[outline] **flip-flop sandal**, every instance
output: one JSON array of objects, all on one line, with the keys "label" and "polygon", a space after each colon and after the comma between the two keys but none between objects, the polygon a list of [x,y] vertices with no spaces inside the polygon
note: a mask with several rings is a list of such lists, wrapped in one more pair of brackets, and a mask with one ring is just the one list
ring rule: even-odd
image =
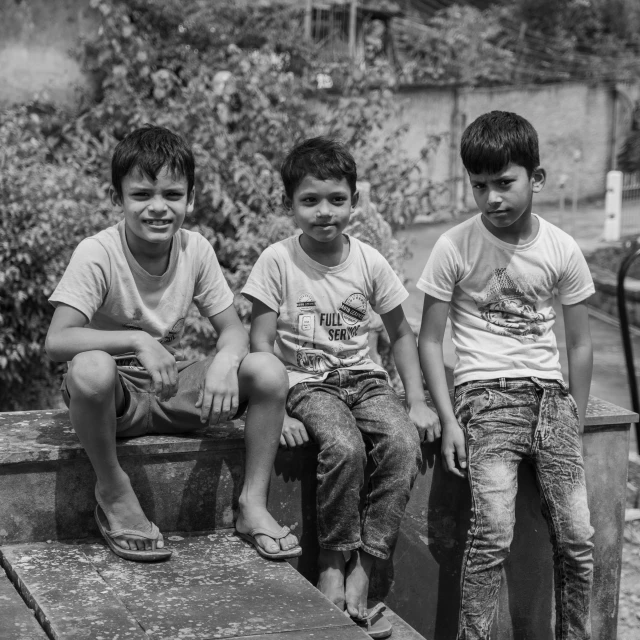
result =
[{"label": "flip-flop sandal", "polygon": [[256,535],[265,535],[277,541],[287,536],[291,531],[289,527],[283,526],[277,533],[263,528],[255,528],[246,533],[241,532],[236,529],[235,534],[247,542],[253,545],[261,556],[267,559],[276,560],[298,557],[302,554],[302,549],[299,545],[287,550],[282,549],[277,552],[269,552],[260,545],[255,538]]},{"label": "flip-flop sandal", "polygon": [[[355,618],[350,616],[353,621],[367,632],[370,637],[376,639],[389,637],[392,633],[392,624],[383,616],[382,612],[386,609],[386,605],[380,602],[370,610],[365,618]],[[345,615],[349,616],[348,611],[344,611]]]},{"label": "flip-flop sandal", "polygon": [[[130,529],[126,529],[108,530],[109,525],[105,514],[100,505],[96,505],[94,516],[101,534],[113,552],[120,557],[127,560],[143,562],[153,562],[170,559],[173,551],[163,548],[158,549],[156,546],[159,536],[159,528],[153,523],[151,523],[151,532],[147,533]],[[135,535],[152,541],[152,549],[148,550],[137,550],[125,549],[116,543],[114,539],[124,535]]]}]

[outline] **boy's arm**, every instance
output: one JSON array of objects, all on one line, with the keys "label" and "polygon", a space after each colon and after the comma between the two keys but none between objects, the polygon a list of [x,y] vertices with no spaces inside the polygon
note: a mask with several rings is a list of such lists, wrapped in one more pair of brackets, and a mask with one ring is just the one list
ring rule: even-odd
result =
[{"label": "boy's arm", "polygon": [[584,431],[584,422],[592,376],[593,354],[587,305],[584,301],[573,305],[563,305],[563,311],[569,370],[569,383],[570,391],[577,404],[580,421],[580,432]]},{"label": "boy's arm", "polygon": [[[439,415],[442,427],[442,453],[443,463],[446,470],[461,477],[465,477],[467,464],[464,432],[461,428],[454,414],[446,381],[442,345],[449,307],[449,303],[435,298],[429,295],[425,295],[422,321],[418,344],[419,356],[426,383]],[[460,470],[456,465],[456,457],[459,464]]]},{"label": "boy's arm", "polygon": [[274,345],[276,337],[277,325],[277,313],[261,301],[252,297],[252,310],[250,336],[250,344],[251,352],[263,352],[274,353]]},{"label": "boy's arm", "polygon": [[381,315],[382,320],[389,335],[395,363],[404,386],[409,415],[414,423],[420,435],[420,439],[429,442],[435,441],[441,434],[440,425],[438,417],[426,404],[415,337],[406,319],[401,304],[387,313]]},{"label": "boy's arm", "polygon": [[137,330],[111,331],[102,331],[86,327],[90,319],[73,307],[61,303],[56,308],[45,341],[45,349],[50,358],[57,362],[71,361],[79,353],[97,350],[114,355],[134,353],[140,362],[147,370],[152,377],[155,393],[165,401],[177,393],[177,369],[175,357],[156,340],[146,332]]},{"label": "boy's arm", "polygon": [[234,416],[237,411],[239,404],[238,370],[242,361],[248,352],[249,341],[247,333],[242,324],[232,304],[223,311],[208,318],[218,335],[215,355],[211,364],[208,369],[195,406],[201,410],[200,422],[214,424],[225,421]]},{"label": "boy's arm", "polygon": [[[277,329],[277,313],[259,300],[251,297],[253,303],[250,334],[251,352],[263,352],[274,353],[274,345]],[[290,416],[285,412],[282,431],[279,444],[283,447],[294,448],[298,446],[305,446],[309,441],[309,436],[302,422]]]}]

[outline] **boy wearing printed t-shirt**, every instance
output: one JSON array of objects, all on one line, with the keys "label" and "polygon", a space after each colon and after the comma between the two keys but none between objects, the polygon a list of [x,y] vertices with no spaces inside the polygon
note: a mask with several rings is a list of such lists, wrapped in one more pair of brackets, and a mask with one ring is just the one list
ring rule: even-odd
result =
[{"label": "boy wearing printed t-shirt", "polygon": [[[543,188],[547,174],[540,166],[537,133],[528,121],[514,113],[495,111],[479,117],[462,133],[461,154],[480,214],[446,232],[436,243],[417,286],[426,294],[419,345],[424,374],[442,423],[442,454],[444,467],[453,474],[468,477],[472,496],[472,518],[462,571],[458,640],[487,640],[495,612],[503,564],[509,550],[514,526],[518,465],[525,459],[534,464],[555,556],[556,639],[590,639],[590,596],[592,580],[592,528],[590,524],[581,447],[581,440],[592,372],[592,351],[586,300],[595,291],[587,264],[574,238],[532,213],[532,196]],[[556,288],[563,307],[569,369],[569,387],[564,383],[553,328],[555,317],[553,298]],[[455,399],[452,407],[444,375],[442,344],[447,315],[450,319],[456,358],[454,371]]]},{"label": "boy wearing printed t-shirt", "polygon": [[[50,302],[56,307],[45,345],[53,361],[71,361],[61,389],[70,412],[70,420],[96,472],[96,521],[113,552],[129,560],[151,561],[170,557],[158,528],[147,519],[116,454],[116,437],[180,433],[233,418],[248,406],[245,431],[247,457],[245,481],[240,497],[236,530],[268,558],[299,556],[301,549],[287,527],[279,527],[266,508],[269,479],[280,436],[287,387],[286,374],[280,362],[270,354],[248,354],[248,337],[233,307],[233,298],[210,243],[200,234],[180,228],[186,216],[194,209],[194,156],[184,140],[162,127],[146,126],[132,132],[116,146],[112,161],[111,201],[124,213],[122,222],[80,242]],[[188,309],[193,301],[219,334],[216,355],[198,362],[181,359],[180,344]]]},{"label": "boy wearing printed t-shirt", "polygon": [[[276,353],[288,369],[290,387],[281,444],[290,447],[302,446],[311,437],[319,447],[317,478],[317,512],[320,552],[318,589],[357,620],[367,620],[367,598],[369,575],[375,558],[388,559],[396,540],[401,520],[421,460],[420,441],[425,434],[430,442],[440,434],[437,418],[425,403],[415,338],[405,318],[401,304],[409,295],[385,259],[374,249],[343,232],[357,201],[355,161],[345,147],[332,139],[322,137],[306,140],[291,151],[280,168],[285,190],[283,205],[293,216],[302,233],[275,244],[261,253],[242,292],[253,302],[251,351]],[[406,390],[406,407],[389,385],[386,372],[368,357],[368,335],[372,309],[380,314],[389,334],[396,364]],[[376,465],[369,484],[365,512],[359,513],[359,495],[363,485],[367,446]],[[345,552],[352,552],[345,563]]]}]

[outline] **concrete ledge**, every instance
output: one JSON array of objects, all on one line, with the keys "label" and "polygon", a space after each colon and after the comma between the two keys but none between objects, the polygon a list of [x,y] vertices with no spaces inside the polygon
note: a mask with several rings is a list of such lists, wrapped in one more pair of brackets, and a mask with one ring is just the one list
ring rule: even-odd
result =
[{"label": "concrete ledge", "polygon": [[[87,457],[70,424],[67,410],[50,410],[0,413],[0,466],[11,464],[83,459]],[[160,455],[244,449],[244,420],[240,419],[179,435],[161,436],[154,435],[118,440],[117,450],[120,457]],[[617,424],[625,424],[637,421],[637,414],[591,395],[587,411],[585,431],[612,429]]]},{"label": "concrete ledge", "polygon": [[[67,411],[0,413],[0,544],[95,537],[97,533],[93,519],[95,475],[69,424]],[[370,596],[382,600],[421,634],[434,640],[447,640],[455,636],[462,556],[471,514],[468,484],[443,472],[440,462],[438,443],[423,446],[424,463],[410,499],[394,558],[379,564],[372,582]],[[241,420],[181,436],[151,436],[118,442],[119,455],[146,512],[165,533],[209,531],[233,526],[233,517],[244,474],[244,447]],[[595,537],[595,572],[593,640],[615,640],[625,505],[630,424],[638,419],[635,413],[591,397],[584,437],[585,470]],[[524,637],[534,640],[552,640],[553,598],[552,552],[546,525],[538,507],[540,500],[533,468],[525,463],[520,468],[515,533],[511,557],[506,563],[495,640],[511,640]],[[294,525],[305,553],[290,563],[309,580],[315,581],[317,552],[315,492],[316,448],[310,447],[296,452],[279,451],[273,470],[268,508],[283,524]]]}]

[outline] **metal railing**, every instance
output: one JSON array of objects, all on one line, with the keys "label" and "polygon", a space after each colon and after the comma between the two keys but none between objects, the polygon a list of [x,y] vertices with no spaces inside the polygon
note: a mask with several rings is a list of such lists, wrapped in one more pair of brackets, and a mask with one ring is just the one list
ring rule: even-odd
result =
[{"label": "metal railing", "polygon": [[[640,404],[634,358],[633,357],[633,349],[626,303],[626,291],[624,285],[627,274],[631,266],[640,255],[640,248],[637,248],[625,257],[622,262],[618,271],[617,290],[617,298],[619,318],[626,364],[627,374],[629,385],[633,412],[640,413]],[[636,423],[636,440],[639,454],[640,452],[640,423]]]}]

